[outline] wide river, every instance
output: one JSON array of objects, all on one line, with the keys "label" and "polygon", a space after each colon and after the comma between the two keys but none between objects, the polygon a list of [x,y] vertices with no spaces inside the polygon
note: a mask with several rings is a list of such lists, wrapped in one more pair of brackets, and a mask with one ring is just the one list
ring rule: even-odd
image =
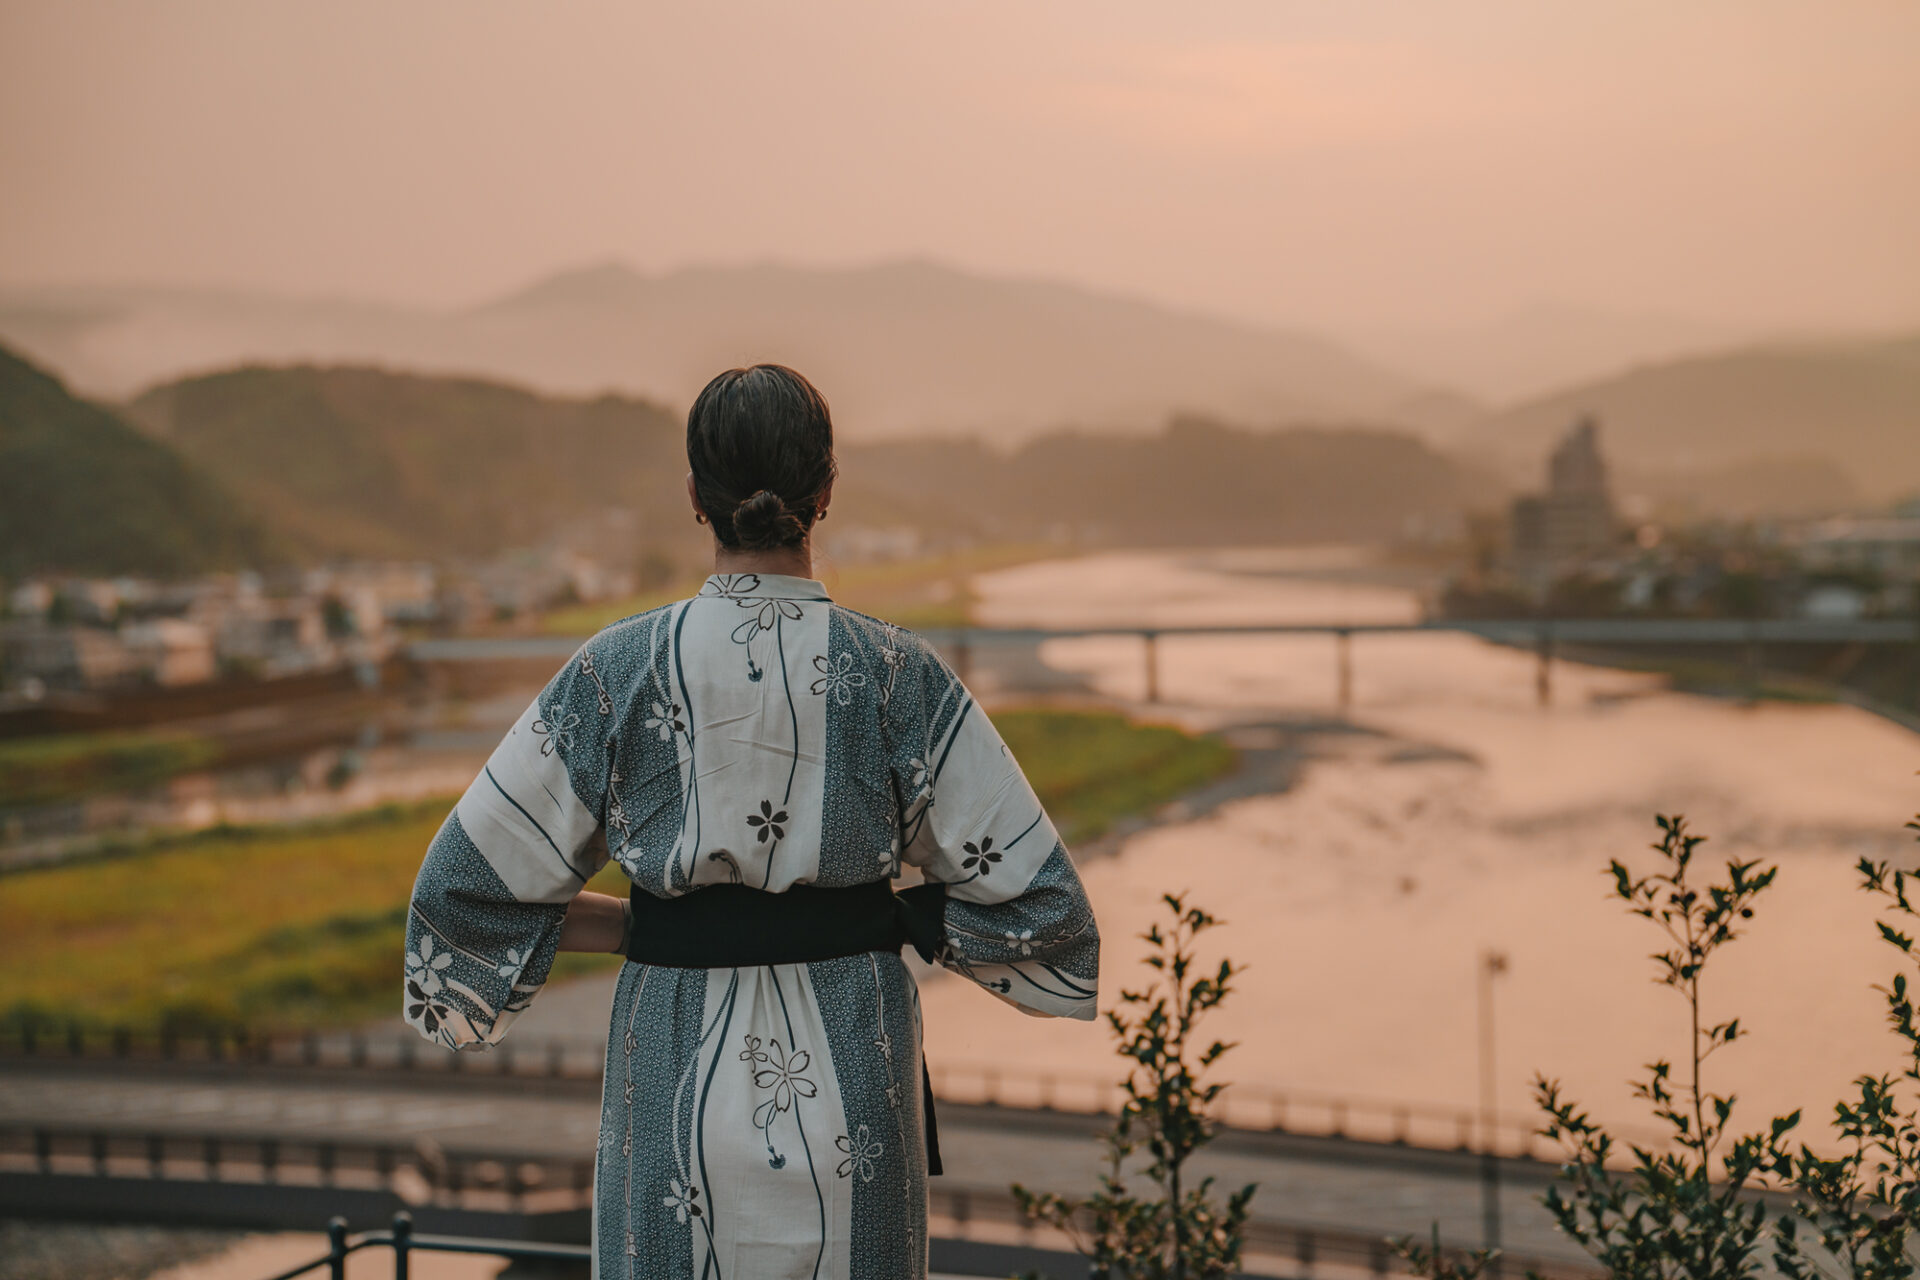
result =
[{"label": "wide river", "polygon": [[[1494,990],[1498,1106],[1524,1115],[1535,1071],[1559,1077],[1599,1114],[1622,1124],[1645,1120],[1624,1083],[1647,1060],[1687,1056],[1685,1003],[1650,981],[1659,934],[1609,896],[1608,859],[1651,867],[1655,812],[1684,813],[1709,840],[1705,871],[1736,857],[1778,863],[1781,874],[1743,937],[1716,960],[1705,984],[1709,1021],[1738,1016],[1753,1033],[1709,1063],[1716,1089],[1737,1093],[1746,1123],[1800,1106],[1822,1119],[1855,1075],[1894,1068],[1897,1050],[1873,987],[1897,969],[1852,866],[1861,855],[1920,862],[1905,823],[1920,807],[1920,736],[1844,705],[1753,705],[1672,693],[1644,675],[1557,663],[1552,706],[1536,706],[1532,656],[1457,635],[1419,635],[1354,641],[1354,705],[1343,719],[1335,706],[1335,653],[1331,639],[1211,638],[1161,642],[1161,713],[1194,724],[1265,724],[1312,755],[1287,791],[1233,801],[1199,819],[1149,828],[1081,866],[1105,936],[1102,1008],[1144,977],[1136,937],[1155,917],[1161,893],[1180,890],[1229,921],[1216,948],[1248,966],[1212,1031],[1241,1044],[1226,1061],[1225,1078],[1304,1090],[1471,1107],[1477,1096],[1476,970],[1487,948],[1509,958]],[[1328,556],[1252,551],[1204,554],[1117,554],[1014,568],[979,578],[982,624],[1049,626],[1401,620],[1418,616],[1409,592],[1327,580]],[[1026,1019],[944,974],[923,984],[931,1059],[1082,1075],[1116,1069],[1102,1026]],[[1041,658],[1121,700],[1142,697],[1141,646],[1128,639],[1049,641]]]}]

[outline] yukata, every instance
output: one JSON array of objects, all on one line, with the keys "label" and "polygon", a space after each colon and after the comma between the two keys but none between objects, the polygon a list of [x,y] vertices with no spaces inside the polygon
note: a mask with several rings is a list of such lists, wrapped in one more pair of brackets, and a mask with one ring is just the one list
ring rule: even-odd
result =
[{"label": "yukata", "polygon": [[[1088,898],[1057,832],[990,720],[949,668],[918,635],[837,606],[817,580],[743,573],[710,577],[697,596],[620,621],[589,640],[523,713],[431,843],[412,895],[406,940],[405,1017],[424,1035],[457,1050],[494,1044],[545,983],[568,902],[610,857],[641,892],[668,898],[725,883],[778,892],[799,885],[840,888],[902,877],[903,865],[946,887],[942,964],[1030,1014],[1093,1018],[1099,941]],[[625,964],[613,998],[594,1193],[595,1275],[612,1280],[907,1280],[927,1274],[927,1181],[917,985],[898,953],[870,952],[814,963],[706,970]]]}]

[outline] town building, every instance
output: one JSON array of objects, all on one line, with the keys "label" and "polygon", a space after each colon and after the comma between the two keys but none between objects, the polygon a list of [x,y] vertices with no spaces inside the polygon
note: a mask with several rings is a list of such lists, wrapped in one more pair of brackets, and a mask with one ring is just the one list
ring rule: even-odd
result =
[{"label": "town building", "polygon": [[1511,568],[1516,579],[1533,595],[1543,596],[1555,581],[1613,550],[1617,539],[1617,523],[1606,464],[1599,451],[1597,420],[1584,416],[1562,440],[1548,460],[1546,492],[1521,497],[1513,503],[1510,514]]}]

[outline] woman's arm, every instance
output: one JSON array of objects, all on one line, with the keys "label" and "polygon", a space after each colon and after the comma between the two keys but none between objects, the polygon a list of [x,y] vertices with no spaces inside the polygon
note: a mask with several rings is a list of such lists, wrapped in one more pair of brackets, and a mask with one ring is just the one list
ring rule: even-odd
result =
[{"label": "woman's arm", "polygon": [[558,951],[604,953],[625,951],[629,902],[625,899],[593,892],[581,892],[568,905],[558,938]]}]

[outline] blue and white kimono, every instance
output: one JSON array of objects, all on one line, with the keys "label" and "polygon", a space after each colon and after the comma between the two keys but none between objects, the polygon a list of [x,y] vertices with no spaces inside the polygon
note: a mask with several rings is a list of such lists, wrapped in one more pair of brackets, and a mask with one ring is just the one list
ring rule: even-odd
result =
[{"label": "blue and white kimono", "polygon": [[[1054,827],[992,724],[947,665],[915,634],[836,606],[816,580],[748,574],[710,577],[698,596],[618,622],[589,641],[524,712],[432,842],[413,892],[407,934],[406,1019],[426,1036],[455,1049],[495,1043],[546,981],[567,904],[610,855],[641,890],[666,897],[725,882],[781,892],[798,883],[835,888],[901,876],[903,862],[947,886],[945,964],[1031,1014],[1093,1018],[1099,941],[1086,894]],[[871,953],[816,963],[710,970],[625,965],[613,1000],[595,1191],[596,1274],[609,1280],[901,1280],[926,1274],[926,1171],[917,986],[898,955]]]}]

